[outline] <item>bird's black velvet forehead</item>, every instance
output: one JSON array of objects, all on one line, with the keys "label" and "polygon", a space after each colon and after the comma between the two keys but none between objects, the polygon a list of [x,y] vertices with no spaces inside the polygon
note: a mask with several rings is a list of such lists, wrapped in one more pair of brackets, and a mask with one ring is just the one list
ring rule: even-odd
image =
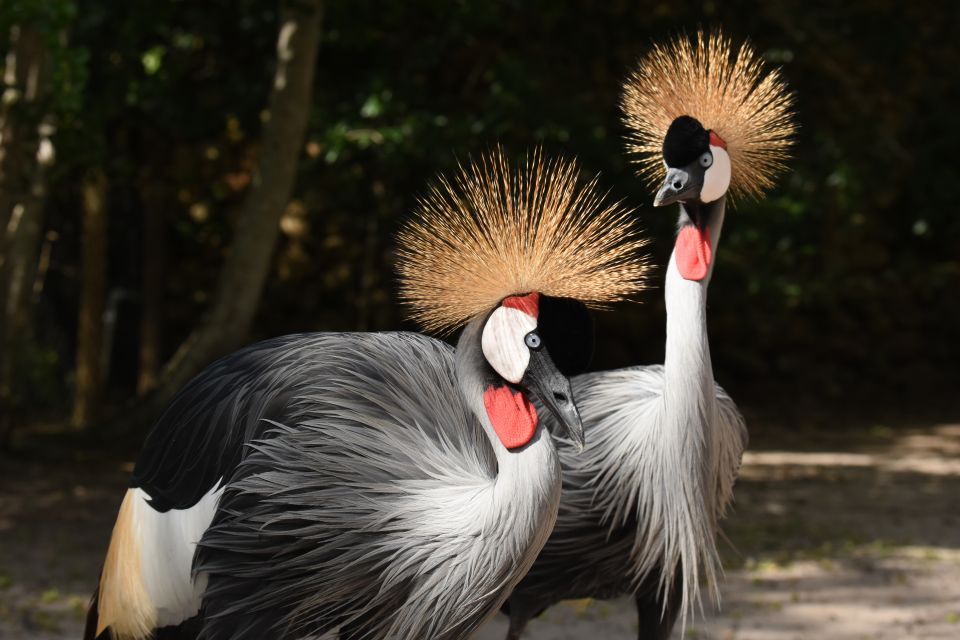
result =
[{"label": "bird's black velvet forehead", "polygon": [[541,295],[539,304],[538,331],[553,362],[564,376],[569,377],[584,372],[588,367],[592,359],[594,342],[594,325],[592,316],[584,304],[575,299],[553,297]]},{"label": "bird's black velvet forehead", "polygon": [[709,133],[696,118],[688,116],[680,116],[672,122],[665,136],[662,149],[663,157],[668,167],[679,168],[688,165],[698,158],[698,156],[709,148]]}]

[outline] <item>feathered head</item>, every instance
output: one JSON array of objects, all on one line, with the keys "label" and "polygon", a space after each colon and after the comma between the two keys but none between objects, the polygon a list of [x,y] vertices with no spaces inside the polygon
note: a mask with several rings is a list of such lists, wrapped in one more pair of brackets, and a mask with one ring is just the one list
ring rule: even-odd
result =
[{"label": "feathered head", "polygon": [[441,178],[435,188],[419,200],[414,219],[400,231],[398,270],[401,283],[401,298],[411,309],[411,317],[429,331],[446,332],[497,306],[507,298],[533,292],[557,298],[573,298],[593,307],[621,300],[641,290],[647,268],[640,251],[645,243],[631,223],[631,211],[616,203],[608,203],[598,191],[595,178],[581,185],[579,171],[572,161],[544,159],[541,150],[529,154],[519,170],[512,169],[499,148],[468,167],[462,167],[454,179]]},{"label": "feathered head", "polygon": [[700,31],[693,43],[684,37],[663,45],[656,45],[629,77],[624,88],[621,105],[630,131],[628,148],[639,156],[640,175],[654,183],[663,177],[663,163],[670,170],[677,169],[676,180],[667,181],[655,205],[697,196],[704,203],[716,200],[730,188],[732,195],[758,197],[772,186],[775,175],[785,168],[796,127],[793,117],[794,99],[776,69],[766,72],[762,61],[748,44],[742,44],[734,56],[731,41],[719,32],[706,36]]}]

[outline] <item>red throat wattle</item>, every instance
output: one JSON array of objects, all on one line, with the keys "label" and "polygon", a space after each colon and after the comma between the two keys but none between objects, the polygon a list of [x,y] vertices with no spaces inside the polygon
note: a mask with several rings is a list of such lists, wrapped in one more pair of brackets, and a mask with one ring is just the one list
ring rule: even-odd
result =
[{"label": "red throat wattle", "polygon": [[523,392],[514,392],[509,386],[491,386],[486,389],[483,397],[485,409],[497,435],[505,448],[512,449],[526,445],[534,436],[538,422],[538,417],[535,408]]},{"label": "red throat wattle", "polygon": [[677,267],[682,277],[688,280],[698,281],[702,280],[707,276],[712,258],[712,250],[710,242],[709,226],[701,230],[696,226],[689,223],[683,227],[677,237],[675,247],[675,255]]}]

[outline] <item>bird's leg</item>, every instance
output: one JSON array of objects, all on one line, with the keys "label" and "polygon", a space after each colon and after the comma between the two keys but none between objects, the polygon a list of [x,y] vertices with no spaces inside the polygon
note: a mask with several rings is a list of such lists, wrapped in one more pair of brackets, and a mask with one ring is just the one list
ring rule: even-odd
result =
[{"label": "bird's leg", "polygon": [[511,617],[510,624],[505,640],[520,640],[522,634],[527,623],[527,620],[521,620]]},{"label": "bird's leg", "polygon": [[505,640],[520,640],[521,637],[531,617],[536,617],[530,615],[528,608],[521,602],[519,597],[515,595],[510,601],[509,606],[509,610],[504,612],[508,613],[509,621],[509,628]]},{"label": "bird's leg", "polygon": [[638,640],[667,640],[674,626],[680,609],[679,602],[681,595],[682,579],[678,574],[675,579],[665,606],[662,592],[658,589],[647,590],[641,589],[634,595],[638,614]]}]

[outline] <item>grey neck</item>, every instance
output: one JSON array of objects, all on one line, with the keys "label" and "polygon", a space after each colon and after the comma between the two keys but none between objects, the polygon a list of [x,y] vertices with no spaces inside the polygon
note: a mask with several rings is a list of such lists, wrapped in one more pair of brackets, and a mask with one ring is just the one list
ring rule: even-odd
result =
[{"label": "grey neck", "polygon": [[484,407],[483,393],[490,384],[500,383],[483,356],[480,339],[486,317],[481,316],[467,324],[458,342],[456,353],[456,372],[461,393],[483,427],[497,460],[497,473],[490,491],[485,494],[489,500],[481,500],[472,505],[473,516],[490,538],[489,548],[494,549],[488,568],[495,574],[503,576],[502,595],[491,611],[491,616],[532,564],[552,531],[560,501],[561,471],[559,459],[551,437],[545,428],[542,416],[533,439],[520,449],[507,450],[499,440]]},{"label": "grey neck", "polygon": [[507,452],[497,436],[484,407],[483,396],[486,389],[495,379],[483,355],[481,345],[481,336],[486,317],[480,316],[471,321],[463,330],[458,340],[456,350],[456,367],[457,383],[468,406],[481,424],[499,463]]}]

